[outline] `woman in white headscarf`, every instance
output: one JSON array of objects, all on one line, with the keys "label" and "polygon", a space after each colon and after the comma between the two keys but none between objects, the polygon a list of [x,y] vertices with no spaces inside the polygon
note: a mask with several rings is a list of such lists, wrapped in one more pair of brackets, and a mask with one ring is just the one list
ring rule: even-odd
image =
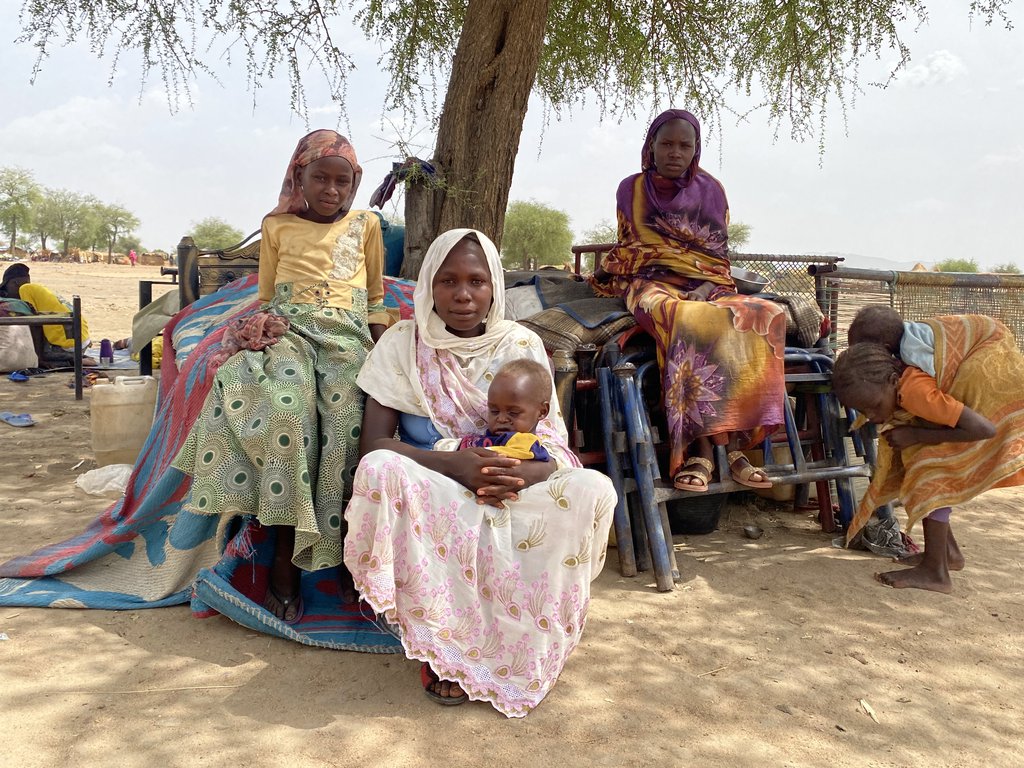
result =
[{"label": "woman in white headscarf", "polygon": [[469,699],[487,701],[507,716],[524,716],[546,696],[582,635],[592,582],[603,567],[615,496],[609,479],[599,473],[581,468],[569,445],[552,384],[551,413],[535,430],[554,461],[520,461],[480,448],[450,453],[429,450],[436,440],[480,432],[486,424],[488,386],[496,370],[511,359],[530,358],[548,365],[542,343],[533,332],[505,319],[500,259],[494,244],[481,233],[461,228],[444,233],[429,247],[414,295],[415,321],[402,321],[384,334],[362,368],[356,383],[368,394],[360,444],[364,454],[354,481],[343,556],[362,598],[398,632],[408,657],[422,661],[421,678],[426,694],[439,703],[456,704]]}]

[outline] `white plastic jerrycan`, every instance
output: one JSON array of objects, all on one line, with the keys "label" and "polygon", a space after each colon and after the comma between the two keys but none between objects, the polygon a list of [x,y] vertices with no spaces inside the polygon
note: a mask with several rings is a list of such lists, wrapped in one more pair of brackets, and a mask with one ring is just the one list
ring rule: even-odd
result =
[{"label": "white plastic jerrycan", "polygon": [[112,384],[100,384],[92,386],[91,397],[91,422],[93,450],[98,467],[113,464],[134,464],[152,426],[157,398],[157,382],[152,376],[117,376]]}]

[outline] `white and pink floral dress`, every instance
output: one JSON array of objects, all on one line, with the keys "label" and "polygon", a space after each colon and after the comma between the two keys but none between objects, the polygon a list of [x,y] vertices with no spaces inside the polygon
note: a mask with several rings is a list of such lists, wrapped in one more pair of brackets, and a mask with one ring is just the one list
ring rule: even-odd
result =
[{"label": "white and pink floral dress", "polygon": [[[455,481],[395,452],[379,449],[364,456],[355,475],[353,496],[345,514],[348,524],[343,556],[362,598],[397,631],[409,658],[428,662],[439,678],[458,682],[472,700],[487,701],[508,717],[524,717],[551,689],[583,633],[590,596],[590,584],[603,568],[616,497],[608,477],[582,467],[568,448],[564,425],[556,406],[536,432],[559,468],[545,481],[526,489],[503,509],[476,503],[474,494]],[[532,331],[503,320],[503,288],[495,282],[495,301],[483,336],[465,339],[448,335],[433,310],[428,281],[456,239],[425,260],[416,297],[417,322],[403,321],[387,331],[369,357],[357,380],[369,397],[400,412],[429,418],[444,438],[480,431],[486,412],[486,391],[495,371],[510,359],[527,357],[547,363],[542,343]],[[498,255],[485,248],[493,276]]]}]

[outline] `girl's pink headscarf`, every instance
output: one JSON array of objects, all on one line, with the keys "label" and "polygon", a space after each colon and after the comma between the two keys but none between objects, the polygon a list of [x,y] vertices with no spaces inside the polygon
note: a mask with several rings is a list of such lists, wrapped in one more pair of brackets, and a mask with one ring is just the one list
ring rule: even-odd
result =
[{"label": "girl's pink headscarf", "polygon": [[267,216],[289,213],[298,214],[307,208],[299,181],[300,172],[302,168],[319,159],[332,156],[342,157],[352,166],[354,175],[351,196],[344,202],[343,209],[347,211],[351,208],[362,174],[362,170],[357,161],[354,148],[345,137],[332,130],[321,129],[312,132],[300,139],[288,165],[277,205]]}]

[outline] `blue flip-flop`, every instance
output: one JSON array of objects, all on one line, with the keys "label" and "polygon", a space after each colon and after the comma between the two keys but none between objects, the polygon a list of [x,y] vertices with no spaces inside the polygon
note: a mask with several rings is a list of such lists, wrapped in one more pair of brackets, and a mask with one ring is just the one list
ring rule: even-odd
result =
[{"label": "blue flip-flop", "polygon": [[15,371],[9,374],[9,379],[14,382],[26,382],[30,379],[26,374],[20,371]]},{"label": "blue flip-flop", "polygon": [[14,427],[30,427],[36,424],[30,414],[15,414],[11,412],[2,412],[0,415],[0,420]]}]

